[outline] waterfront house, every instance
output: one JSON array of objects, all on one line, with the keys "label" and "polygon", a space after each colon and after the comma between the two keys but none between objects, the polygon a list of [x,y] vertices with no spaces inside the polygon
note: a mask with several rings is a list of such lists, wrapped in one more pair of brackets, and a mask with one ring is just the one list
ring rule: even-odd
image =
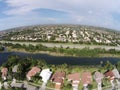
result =
[{"label": "waterfront house", "polygon": [[72,84],[73,90],[78,90],[78,88],[80,81],[80,73],[71,73],[73,74],[69,74],[67,78],[68,78],[68,81],[72,81]]},{"label": "waterfront house", "polygon": [[9,85],[8,82],[5,81],[3,84],[4,89],[7,90],[9,89]]},{"label": "waterfront house", "polygon": [[43,69],[40,74],[41,78],[42,76],[42,80],[44,83],[48,83],[47,82],[50,78],[52,74],[52,71],[49,69]]},{"label": "waterfront house", "polygon": [[13,75],[13,79],[12,83],[16,83],[16,79],[15,79],[17,75],[16,76],[18,69],[18,65],[15,65],[12,69]]},{"label": "waterfront house", "polygon": [[116,88],[115,87],[114,82],[115,76],[111,70],[106,72],[105,73],[105,77],[107,77],[109,79],[112,86],[112,89]]},{"label": "waterfront house", "polygon": [[56,90],[60,90],[61,86],[62,87],[64,79],[66,75],[66,73],[64,72],[57,72],[53,74],[51,78],[51,80],[54,84],[55,82],[55,88]]},{"label": "waterfront house", "polygon": [[6,80],[7,78],[8,69],[4,67],[3,69],[2,67],[1,73],[2,71],[2,76],[3,80]]},{"label": "waterfront house", "polygon": [[110,80],[114,80],[115,77],[112,71],[111,70],[106,72],[105,73],[105,77],[106,77]]},{"label": "waterfront house", "polygon": [[37,67],[32,67],[32,69],[28,72],[26,76],[28,80],[31,80],[31,77],[34,76],[41,71],[41,69]]},{"label": "waterfront house", "polygon": [[92,76],[90,72],[83,72],[81,78],[84,89],[85,90],[87,90],[87,86],[90,84],[92,84]]},{"label": "waterfront house", "polygon": [[96,71],[94,74],[94,78],[97,83],[98,90],[102,90],[101,84],[102,86],[102,80],[104,77],[104,75],[100,72]]},{"label": "waterfront house", "polygon": [[116,68],[112,70],[113,74],[114,74],[115,78],[119,79],[120,77],[120,75],[117,69]]},{"label": "waterfront house", "polygon": [[115,67],[112,71],[116,79],[115,79],[119,87],[120,87],[120,83],[119,78],[120,80],[120,75],[117,69]]},{"label": "waterfront house", "polygon": [[13,74],[14,73],[17,73],[18,67],[18,65],[15,65],[12,69]]}]

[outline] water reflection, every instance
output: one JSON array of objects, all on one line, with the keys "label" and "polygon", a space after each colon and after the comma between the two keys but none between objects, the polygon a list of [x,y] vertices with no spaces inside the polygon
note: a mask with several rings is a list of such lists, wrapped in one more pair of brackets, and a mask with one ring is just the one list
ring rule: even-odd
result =
[{"label": "water reflection", "polygon": [[62,64],[66,63],[70,65],[100,65],[102,61],[103,64],[104,63],[108,60],[113,64],[114,64],[119,61],[120,61],[120,58],[113,58],[109,57],[101,58],[87,58],[75,57],[61,56],[63,57],[59,56],[52,56],[45,54],[32,54],[28,53],[16,52],[3,52],[1,53],[0,54],[0,65],[7,60],[8,56],[13,55],[18,55],[23,58],[30,57],[28,58],[32,57],[31,58],[39,59],[43,59],[49,64]]}]

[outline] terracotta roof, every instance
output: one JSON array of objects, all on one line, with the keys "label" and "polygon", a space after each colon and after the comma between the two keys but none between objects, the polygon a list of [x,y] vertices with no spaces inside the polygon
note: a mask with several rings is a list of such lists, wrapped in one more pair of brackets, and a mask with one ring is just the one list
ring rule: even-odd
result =
[{"label": "terracotta roof", "polygon": [[112,71],[108,71],[106,72],[105,73],[105,77],[107,77],[111,80],[113,80],[115,76],[114,75]]},{"label": "terracotta roof", "polygon": [[51,79],[55,84],[56,82],[55,87],[56,90],[59,89],[60,89],[63,84],[63,80],[66,74],[65,72],[56,72],[56,73],[52,75]]},{"label": "terracotta roof", "polygon": [[32,67],[32,69],[28,72],[26,76],[31,77],[31,76],[35,76],[36,74],[40,72],[41,69],[37,67]]},{"label": "terracotta roof", "polygon": [[80,74],[78,73],[72,73],[74,74],[69,74],[68,77],[69,80],[76,81],[80,81]]},{"label": "terracotta roof", "polygon": [[101,83],[101,81],[104,77],[105,76],[101,73],[97,71],[96,71],[94,75],[94,79],[95,79],[97,83]]},{"label": "terracotta roof", "polygon": [[2,76],[4,77],[5,76],[6,78],[8,70],[7,68],[2,68],[1,73],[2,71]]},{"label": "terracotta roof", "polygon": [[114,75],[112,71],[107,71],[106,73],[105,71],[105,76],[108,77],[113,77]]},{"label": "terracotta roof", "polygon": [[55,78],[54,81],[54,83],[61,83],[62,84],[63,83],[63,79],[61,78]]},{"label": "terracotta roof", "polygon": [[51,80],[53,81],[57,78],[64,78],[66,74],[65,72],[56,72],[56,73],[52,75]]},{"label": "terracotta roof", "polygon": [[90,72],[83,72],[82,75],[81,80],[82,78],[82,83],[85,84],[91,84],[92,82],[92,77]]}]

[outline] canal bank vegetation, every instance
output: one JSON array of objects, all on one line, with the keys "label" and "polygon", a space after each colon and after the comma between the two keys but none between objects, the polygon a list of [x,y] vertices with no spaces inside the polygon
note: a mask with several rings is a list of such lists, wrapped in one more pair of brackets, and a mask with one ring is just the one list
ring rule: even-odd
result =
[{"label": "canal bank vegetation", "polygon": [[35,45],[30,44],[28,45],[22,44],[24,45],[19,44],[5,43],[4,45],[9,48],[10,51],[23,51],[27,52],[36,53],[34,52],[38,53],[43,51],[44,53],[49,52],[49,53],[53,53],[53,55],[56,54],[54,55],[58,55],[60,54],[66,56],[64,55],[68,56],[66,55],[72,56],[87,57],[120,57],[120,51],[115,49],[111,49],[107,50],[106,49],[98,48],[91,49],[87,47],[81,49],[75,48],[70,48],[68,47],[64,48],[61,46],[60,48],[56,47],[48,47],[41,45],[43,44],[38,44],[34,46]]},{"label": "canal bank vegetation", "polygon": [[[94,66],[89,66],[85,65],[83,66],[75,65],[77,66],[72,66],[67,64],[57,65],[52,65],[48,64],[43,60],[38,60],[31,58],[19,58],[21,57],[14,55],[16,56],[9,56],[8,60],[4,63],[3,63],[1,67],[5,67],[8,68],[8,80],[11,81],[12,81],[13,76],[14,77],[19,81],[25,81],[27,80],[26,75],[27,73],[31,68],[32,67],[36,66],[42,69],[49,68],[51,69],[53,73],[57,71],[62,71],[66,72],[66,76],[67,75],[71,73],[75,73],[77,72],[81,74],[82,72],[87,71],[91,73],[93,75],[95,71],[99,71],[103,73],[109,69],[110,70],[112,70],[116,66],[120,73],[120,61],[115,64],[117,65],[113,65],[108,61],[104,63],[100,63],[100,65]],[[70,83],[65,77],[64,82],[64,84],[61,90],[71,90],[72,88],[71,84]],[[39,74],[37,74],[33,77],[32,78],[32,83],[39,85],[41,85],[42,82],[39,76]],[[105,87],[109,85],[110,85],[110,83],[108,79],[106,78],[104,79],[103,80],[103,87]],[[89,86],[90,90],[92,90],[97,87],[97,85],[94,79],[92,85]],[[12,68],[16,65],[18,65],[18,72],[15,74],[12,73]],[[50,81],[47,83],[47,87],[49,87],[54,88],[54,84]],[[79,90],[82,90],[82,83],[80,83],[79,86]]]},{"label": "canal bank vegetation", "polygon": [[1,44],[0,47],[0,52],[4,51],[4,48]]}]

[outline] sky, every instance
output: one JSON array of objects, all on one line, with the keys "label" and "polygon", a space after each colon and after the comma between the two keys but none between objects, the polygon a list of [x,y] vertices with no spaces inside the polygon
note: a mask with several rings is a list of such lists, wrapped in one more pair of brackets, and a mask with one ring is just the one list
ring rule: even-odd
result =
[{"label": "sky", "polygon": [[25,26],[43,24],[78,24],[83,25],[96,26],[109,28],[119,30],[120,32],[120,0],[0,0],[0,30],[3,30],[15,27]]}]

